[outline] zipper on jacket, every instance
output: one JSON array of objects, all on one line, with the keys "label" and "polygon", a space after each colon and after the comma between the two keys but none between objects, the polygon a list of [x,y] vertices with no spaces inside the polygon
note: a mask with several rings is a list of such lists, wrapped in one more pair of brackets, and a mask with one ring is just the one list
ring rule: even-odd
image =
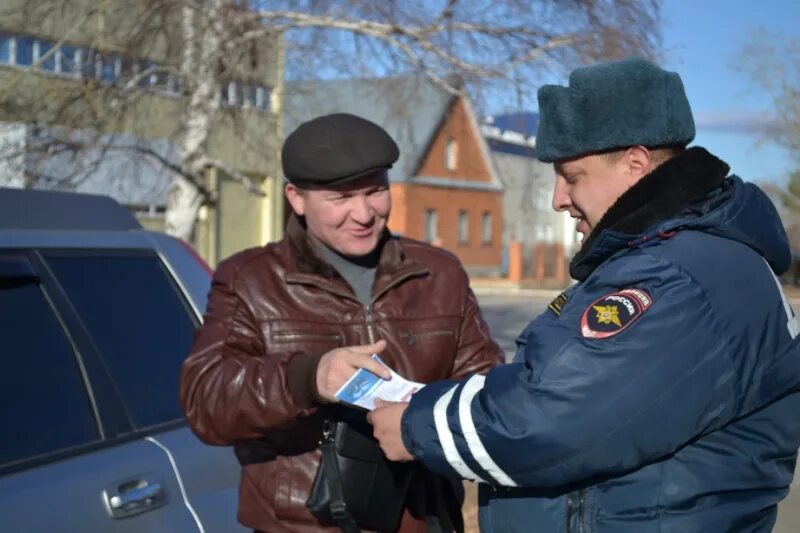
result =
[{"label": "zipper on jacket", "polygon": [[372,296],[370,303],[365,308],[365,323],[368,339],[371,344],[376,342],[375,338],[373,317],[372,310],[374,302],[391,288],[412,277],[428,272],[427,268],[410,272],[394,280],[379,292]]},{"label": "zipper on jacket", "polygon": [[372,305],[371,303],[365,307],[365,323],[368,339],[370,344],[374,344],[376,342],[373,327]]},{"label": "zipper on jacket", "polygon": [[[364,307],[365,313],[365,325],[369,342],[372,343],[376,342],[374,330],[372,310],[372,304],[381,296],[386,293],[389,289],[412,277],[427,273],[428,269],[420,269],[406,273],[400,277],[394,280],[371,298],[370,304]],[[313,279],[298,278],[290,281],[303,284],[311,285],[331,293],[353,301],[358,301],[354,295],[339,290],[334,287],[322,285]]]},{"label": "zipper on jacket", "polygon": [[573,516],[577,516],[577,533],[585,533],[585,526],[584,521],[586,497],[586,489],[582,489],[575,493],[571,493],[566,496],[566,533],[570,533],[573,529],[571,524]]},{"label": "zipper on jacket", "polygon": [[453,332],[450,330],[422,331],[417,333],[413,333],[409,331],[403,330],[400,333],[400,337],[406,339],[409,345],[413,346],[416,343],[417,339],[440,336],[452,336]]},{"label": "zipper on jacket", "polygon": [[566,496],[566,533],[570,533],[571,531],[572,510],[573,502],[571,493]]}]

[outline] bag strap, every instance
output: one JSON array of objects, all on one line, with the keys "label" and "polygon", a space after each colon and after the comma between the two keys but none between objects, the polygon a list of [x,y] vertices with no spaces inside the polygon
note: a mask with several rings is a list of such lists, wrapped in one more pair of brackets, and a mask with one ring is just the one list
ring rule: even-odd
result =
[{"label": "bag strap", "polygon": [[321,462],[325,475],[325,479],[327,483],[330,496],[330,509],[331,515],[337,523],[340,529],[344,533],[361,533],[361,530],[348,510],[344,499],[341,475],[336,455],[334,439],[326,438],[320,447],[321,455]]}]

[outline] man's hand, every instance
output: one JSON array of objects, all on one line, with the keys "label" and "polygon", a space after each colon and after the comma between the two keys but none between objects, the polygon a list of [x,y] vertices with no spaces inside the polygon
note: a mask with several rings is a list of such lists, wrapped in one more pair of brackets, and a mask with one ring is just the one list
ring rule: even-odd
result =
[{"label": "man's hand", "polygon": [[392,461],[405,462],[414,460],[413,456],[408,451],[403,443],[401,435],[401,421],[403,414],[408,406],[408,402],[391,402],[378,399],[376,403],[376,408],[367,415],[367,419],[374,426],[373,434],[378,441],[387,458]]},{"label": "man's hand", "polygon": [[371,354],[378,354],[386,348],[386,340],[380,340],[374,344],[337,348],[326,353],[321,358],[317,367],[316,380],[317,391],[320,397],[329,402],[338,402],[334,395],[342,386],[359,368],[363,368],[384,379],[391,379],[391,374],[388,369],[371,358]]}]

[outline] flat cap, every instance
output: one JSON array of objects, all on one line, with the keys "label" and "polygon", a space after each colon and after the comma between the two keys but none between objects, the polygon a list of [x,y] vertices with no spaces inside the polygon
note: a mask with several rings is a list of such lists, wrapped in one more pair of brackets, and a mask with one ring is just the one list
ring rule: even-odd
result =
[{"label": "flat cap", "polygon": [[282,161],[284,177],[299,186],[340,184],[366,175],[379,170],[391,168],[399,156],[398,146],[388,133],[380,126],[366,119],[348,113],[336,113],[315,118],[302,124],[287,137],[282,148]]},{"label": "flat cap", "polygon": [[618,148],[639,145],[650,147],[674,145],[686,145],[695,138],[695,124],[682,81],[677,73],[666,71],[639,57],[576,69],[569,77],[569,86],[543,85],[538,92],[540,119],[536,140],[535,154],[540,161],[550,162]]}]

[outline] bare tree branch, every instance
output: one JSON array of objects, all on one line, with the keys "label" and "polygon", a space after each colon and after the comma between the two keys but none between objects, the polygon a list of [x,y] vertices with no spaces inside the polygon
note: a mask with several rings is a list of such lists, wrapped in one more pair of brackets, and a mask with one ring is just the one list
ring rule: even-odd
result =
[{"label": "bare tree branch", "polygon": [[[351,0],[146,0],[133,3],[122,0],[38,0],[0,11],[0,16],[22,28],[38,27],[31,35],[47,35],[52,28],[51,47],[33,63],[6,77],[0,88],[0,110],[8,121],[23,123],[36,119],[43,127],[82,133],[49,138],[50,146],[24,147],[34,151],[43,177],[76,182],[88,180],[96,156],[111,156],[122,150],[156,163],[173,184],[166,199],[167,232],[189,239],[201,205],[215,201],[206,181],[208,168],[215,168],[256,195],[264,192],[251,178],[253,168],[239,168],[239,162],[220,157],[213,133],[222,126],[236,132],[242,154],[264,153],[263,132],[257,124],[279,124],[281,120],[264,105],[258,110],[244,108],[242,100],[254,101],[249,91],[264,90],[281,82],[274,75],[285,49],[287,78],[308,80],[337,76],[382,76],[416,73],[450,94],[493,94],[495,99],[517,107],[530,103],[544,71],[571,67],[600,58],[615,58],[633,54],[656,57],[659,49],[659,0],[406,0],[402,2]],[[60,50],[73,50],[76,45],[92,50],[92,59],[105,69],[108,61],[115,61],[111,80],[82,72],[57,78],[50,84],[37,83],[35,79]],[[89,154],[85,160],[76,154],[72,179],[50,171],[48,165],[71,152]],[[163,153],[147,143],[128,143],[113,131],[154,140],[166,140],[176,153]],[[72,42],[76,34],[93,36],[90,42]],[[0,156],[16,162],[22,155],[6,154]]]}]

